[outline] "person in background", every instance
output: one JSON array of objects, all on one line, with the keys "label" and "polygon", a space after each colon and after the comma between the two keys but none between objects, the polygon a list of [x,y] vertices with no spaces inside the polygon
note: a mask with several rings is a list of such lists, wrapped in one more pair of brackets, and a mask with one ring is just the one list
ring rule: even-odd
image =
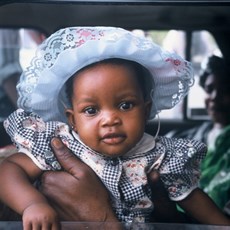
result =
[{"label": "person in background", "polygon": [[179,132],[175,131],[167,135],[169,137],[173,137],[192,138],[206,143],[208,147],[208,152],[206,157],[201,164],[201,175],[200,186],[215,202],[221,209],[226,210],[226,213],[230,214],[226,204],[230,199],[230,70],[228,65],[223,58],[214,55],[208,58],[201,73],[199,81],[200,86],[203,88],[206,95],[205,100],[205,106],[210,119],[209,121],[203,123],[199,126],[183,132]]}]

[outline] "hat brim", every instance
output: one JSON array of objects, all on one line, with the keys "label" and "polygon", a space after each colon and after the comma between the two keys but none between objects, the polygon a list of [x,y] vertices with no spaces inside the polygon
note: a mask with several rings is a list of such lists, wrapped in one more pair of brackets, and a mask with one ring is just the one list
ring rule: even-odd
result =
[{"label": "hat brim", "polygon": [[110,58],[119,58],[134,61],[144,66],[150,72],[152,79],[148,79],[147,81],[152,91],[153,106],[150,115],[150,119],[154,118],[159,111],[172,108],[186,95],[194,80],[191,64],[176,54],[167,52],[147,38],[135,36],[132,32],[120,28],[108,27],[73,27],[71,28],[61,29],[49,37],[39,48],[36,56],[32,61],[30,66],[23,73],[17,86],[19,94],[18,106],[26,110],[35,112],[42,117],[45,121],[54,120],[66,121],[65,111],[65,106],[68,102],[64,89],[66,81],[75,73],[87,65]]}]

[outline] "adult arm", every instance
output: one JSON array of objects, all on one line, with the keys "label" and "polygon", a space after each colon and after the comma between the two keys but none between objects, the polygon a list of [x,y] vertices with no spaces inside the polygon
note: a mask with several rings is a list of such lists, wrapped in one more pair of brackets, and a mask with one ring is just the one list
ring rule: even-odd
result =
[{"label": "adult arm", "polygon": [[160,175],[158,171],[153,169],[149,174],[148,177],[148,181],[151,187],[152,195],[152,200],[154,204],[154,209],[152,217],[152,222],[176,223],[193,223],[193,219],[191,218],[186,214],[178,210],[175,202],[171,201],[165,188],[163,183],[160,178]]},{"label": "adult arm", "polygon": [[[54,138],[51,143],[52,147],[59,162],[61,164],[65,171],[57,172],[45,172],[42,177],[41,190],[49,200],[55,208],[62,220],[77,221],[108,221],[116,222],[118,221],[112,209],[110,202],[109,195],[106,189],[94,172],[86,165],[74,156],[70,151],[58,138]],[[152,199],[153,199],[155,210],[153,214],[154,215],[152,221],[165,222],[187,222],[188,220],[184,215],[177,211],[175,203],[169,200],[168,195],[160,179],[159,173],[156,171],[152,171],[149,175],[149,182],[150,182],[153,195]]]},{"label": "adult arm", "polygon": [[230,219],[230,200],[225,204],[224,208],[224,212]]},{"label": "adult arm", "polygon": [[230,225],[230,218],[226,217],[224,214],[208,196],[208,195],[204,193],[201,189],[197,188],[191,192],[188,197],[187,197],[183,200],[177,203],[181,206],[181,207],[195,219],[201,223],[205,224],[224,225]]}]

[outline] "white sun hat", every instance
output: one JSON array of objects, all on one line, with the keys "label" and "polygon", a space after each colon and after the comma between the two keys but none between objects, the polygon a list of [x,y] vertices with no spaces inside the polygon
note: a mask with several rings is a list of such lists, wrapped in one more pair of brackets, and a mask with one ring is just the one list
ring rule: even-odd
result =
[{"label": "white sun hat", "polygon": [[150,119],[154,118],[156,114],[162,110],[174,107],[188,92],[194,81],[193,71],[190,63],[174,53],[167,52],[147,38],[141,37],[121,28],[109,27],[69,27],[71,28],[60,29],[45,40],[39,47],[34,58],[32,60],[29,67],[22,73],[20,80],[17,86],[19,96],[18,101],[18,107],[30,112],[34,112],[41,116],[45,121],[53,120],[57,120],[66,122],[65,110],[65,106],[68,102],[65,90],[65,83],[72,75],[82,68],[90,64],[107,59],[114,58],[119,58],[134,61],[145,67],[151,74],[152,79],[146,79],[151,89],[151,96],[153,103]]}]

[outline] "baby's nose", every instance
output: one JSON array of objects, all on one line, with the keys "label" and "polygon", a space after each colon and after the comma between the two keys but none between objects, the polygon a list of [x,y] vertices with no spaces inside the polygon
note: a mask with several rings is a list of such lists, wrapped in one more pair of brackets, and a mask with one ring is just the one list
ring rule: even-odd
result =
[{"label": "baby's nose", "polygon": [[102,125],[104,125],[113,126],[121,123],[121,120],[119,116],[116,112],[110,111],[106,112],[103,113],[102,121]]}]

